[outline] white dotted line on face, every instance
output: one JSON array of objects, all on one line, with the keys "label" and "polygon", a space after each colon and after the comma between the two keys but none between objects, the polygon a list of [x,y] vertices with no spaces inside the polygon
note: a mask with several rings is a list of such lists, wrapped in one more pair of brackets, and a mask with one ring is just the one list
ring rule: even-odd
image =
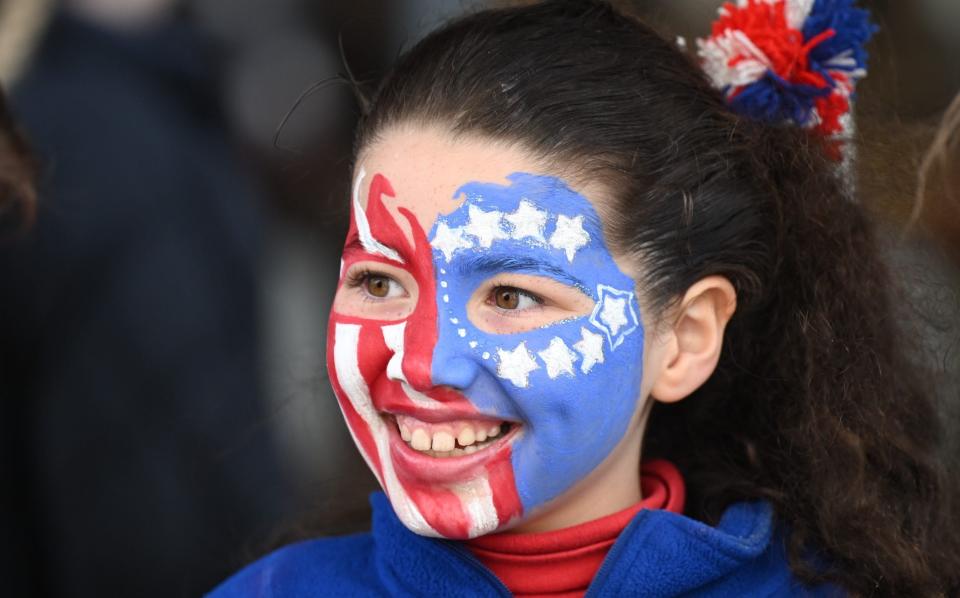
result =
[{"label": "white dotted line on face", "polygon": [[[527,387],[529,374],[540,367],[536,357],[540,358],[550,378],[554,379],[562,375],[576,376],[576,369],[587,375],[596,364],[605,362],[601,336],[581,327],[581,338],[572,345],[573,351],[560,337],[553,337],[546,348],[533,354],[521,343],[510,352],[497,347],[498,376],[509,380],[519,387]],[[589,321],[609,338],[612,351],[636,326],[629,328],[630,320],[626,313],[627,309],[632,310],[632,294],[600,285],[598,292],[600,299],[596,308]],[[579,248],[589,242],[589,235],[582,229],[582,217],[570,218],[561,215],[558,219],[557,228],[548,243],[559,249],[563,249],[571,262]],[[488,224],[493,225],[493,212],[483,213],[476,209],[471,212],[471,222],[481,216],[488,218]],[[478,340],[468,339],[468,346],[475,351],[479,346]],[[457,328],[459,338],[467,339],[467,328]],[[449,320],[452,325],[459,325],[460,319],[452,315],[451,309]],[[490,351],[482,351],[481,358],[489,361],[491,355]],[[450,296],[445,292],[442,296],[443,303],[450,304]],[[501,219],[510,219],[497,212],[496,223],[498,227]],[[440,287],[446,289],[450,285],[446,280],[440,279]],[[530,207],[522,204],[519,212]],[[519,227],[515,227],[514,236],[520,232]],[[440,268],[440,274],[445,275],[446,269]],[[579,361],[579,369],[573,365]],[[499,237],[494,233],[493,240]]]},{"label": "white dotted line on face", "polygon": [[[451,324],[456,325],[460,325],[460,318],[455,316],[452,308],[448,311],[449,317],[448,319]],[[462,327],[457,329],[457,333],[460,338],[466,338],[467,334],[467,329]],[[467,343],[471,349],[476,349],[479,345],[478,341],[470,339]],[[446,288],[449,286],[446,280],[441,279],[439,281],[441,288]],[[449,303],[449,294],[444,294],[442,298],[445,303]],[[446,274],[446,269],[440,268],[441,275]],[[485,353],[486,357],[483,358],[485,359],[489,358],[489,353]]]}]

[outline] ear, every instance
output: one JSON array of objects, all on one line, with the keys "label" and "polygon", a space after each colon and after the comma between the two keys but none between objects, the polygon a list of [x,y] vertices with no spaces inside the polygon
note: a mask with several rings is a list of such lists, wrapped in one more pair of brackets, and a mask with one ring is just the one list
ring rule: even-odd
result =
[{"label": "ear", "polygon": [[660,370],[651,389],[651,396],[662,402],[676,402],[686,397],[703,384],[715,370],[721,351],[725,327],[736,309],[736,293],[732,285],[726,278],[719,276],[708,276],[690,287],[679,304],[668,313],[673,325],[660,332],[664,356],[660,363]]}]

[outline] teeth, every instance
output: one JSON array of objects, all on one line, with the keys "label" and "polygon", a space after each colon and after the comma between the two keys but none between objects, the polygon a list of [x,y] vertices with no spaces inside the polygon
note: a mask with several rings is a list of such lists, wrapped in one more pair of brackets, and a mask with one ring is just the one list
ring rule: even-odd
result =
[{"label": "teeth", "polygon": [[[490,424],[475,420],[459,420],[436,424],[427,423],[409,416],[397,415],[396,422],[400,436],[413,449],[433,457],[451,457],[471,454],[492,444],[496,438],[502,435],[500,424]],[[460,430],[455,435],[454,430]]]},{"label": "teeth", "polygon": [[457,441],[461,447],[467,447],[475,442],[476,438],[475,432],[473,428],[468,426],[463,429],[457,437]]},{"label": "teeth", "polygon": [[442,432],[437,432],[433,435],[432,450],[440,452],[452,451],[455,447],[455,438],[449,433],[440,431]]},{"label": "teeth", "polygon": [[418,428],[412,433],[411,444],[414,449],[420,451],[426,451],[431,449],[431,439],[428,433],[423,428]]}]

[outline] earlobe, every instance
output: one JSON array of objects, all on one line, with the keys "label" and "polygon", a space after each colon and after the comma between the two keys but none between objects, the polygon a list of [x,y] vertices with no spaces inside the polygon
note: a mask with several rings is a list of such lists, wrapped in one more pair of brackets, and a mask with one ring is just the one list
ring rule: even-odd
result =
[{"label": "earlobe", "polygon": [[651,395],[657,400],[663,402],[676,402],[688,396],[705,382],[715,370],[722,348],[724,329],[736,309],[736,293],[732,285],[726,278],[719,276],[710,276],[699,281],[690,287],[679,304],[674,310],[673,325],[664,332],[664,354],[656,380],[651,389]]}]

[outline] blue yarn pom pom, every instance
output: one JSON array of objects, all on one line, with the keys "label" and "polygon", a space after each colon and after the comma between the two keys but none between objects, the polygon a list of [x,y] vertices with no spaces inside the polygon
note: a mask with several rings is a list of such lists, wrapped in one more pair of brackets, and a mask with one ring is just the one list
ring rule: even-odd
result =
[{"label": "blue yarn pom pom", "polygon": [[830,69],[842,71],[853,71],[865,69],[867,62],[867,52],[865,46],[871,37],[878,29],[870,20],[868,11],[855,7],[854,0],[816,0],[808,17],[805,21],[802,30],[804,39],[809,40],[829,29],[834,30],[834,36],[822,42],[811,50],[809,57],[818,70],[826,70],[826,63],[835,57],[847,52],[856,65],[843,66],[831,64]]}]

